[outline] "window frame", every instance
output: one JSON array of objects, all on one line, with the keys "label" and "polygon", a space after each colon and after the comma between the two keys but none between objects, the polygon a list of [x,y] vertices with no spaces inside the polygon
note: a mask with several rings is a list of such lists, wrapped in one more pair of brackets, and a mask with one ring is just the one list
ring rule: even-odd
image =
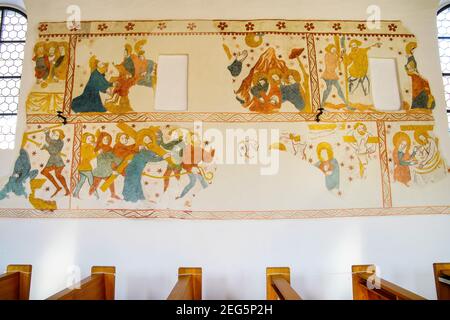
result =
[{"label": "window frame", "polygon": [[[4,19],[5,11],[12,11],[24,16],[27,20],[27,24],[28,22],[28,18],[25,12],[17,8],[8,6],[6,5],[0,5],[1,16],[0,25],[0,46],[3,44],[10,44],[21,43],[25,45],[26,43],[26,37],[25,40],[4,40],[2,39],[3,29],[3,23]],[[22,69],[22,74],[19,76],[1,76],[0,74],[0,80],[7,79],[21,79],[22,77],[23,71]],[[18,116],[18,110],[14,113],[1,113],[0,111],[0,116]]]},{"label": "window frame", "polygon": [[[449,10],[450,12],[450,3],[448,3],[439,8],[439,9],[436,16],[437,17],[443,12],[447,10]],[[441,40],[449,40],[450,42],[450,35],[448,36],[440,36],[438,30],[438,43],[440,39]],[[449,77],[450,79],[450,72],[442,72],[442,70],[441,69],[442,78]],[[450,115],[450,106],[446,106],[446,109],[447,115]],[[439,47],[439,44],[438,45]],[[441,64],[441,61],[440,62]],[[449,129],[450,131],[450,128]]]},{"label": "window frame", "polygon": [[[19,105],[17,101],[17,108],[10,108],[10,102],[8,105],[8,110],[0,111],[0,119],[7,121],[11,121],[11,123],[6,125],[9,129],[8,133],[0,132],[1,137],[12,137],[11,141],[5,140],[8,146],[4,145],[0,148],[0,155],[1,153],[13,150],[17,144],[17,127],[19,112]],[[1,12],[0,15],[1,19],[0,24],[0,46],[16,45],[22,45],[25,49],[27,38],[27,33],[22,40],[7,40],[3,39],[3,34],[4,28],[8,25],[4,25],[4,21],[7,12],[15,13],[17,15],[24,18],[26,22],[25,23],[26,29],[28,29],[28,17],[24,8],[19,7],[8,4],[0,3],[0,8]],[[8,73],[0,75],[0,80],[5,81],[15,81],[19,84],[15,87],[19,88],[17,95],[12,96],[13,100],[19,100],[21,84],[24,70],[23,69],[23,64],[24,60],[22,58],[21,65],[22,65],[21,72],[12,73]],[[10,97],[8,96],[2,96],[3,97]],[[7,35],[5,39],[8,39]],[[18,52],[17,50],[12,52]],[[19,55],[18,59],[20,59]]]}]

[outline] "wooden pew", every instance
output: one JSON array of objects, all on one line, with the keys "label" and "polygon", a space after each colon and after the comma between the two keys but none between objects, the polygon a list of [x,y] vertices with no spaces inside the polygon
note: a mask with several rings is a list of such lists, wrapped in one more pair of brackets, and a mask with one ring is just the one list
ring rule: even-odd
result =
[{"label": "wooden pew", "polygon": [[169,295],[167,300],[202,300],[202,268],[185,268],[181,267],[178,271],[178,281]]},{"label": "wooden pew", "polygon": [[267,300],[302,300],[299,294],[291,287],[290,282],[290,268],[287,267],[283,268],[278,268],[270,267],[266,269],[266,294]]},{"label": "wooden pew", "polygon": [[30,289],[32,272],[32,265],[9,265],[5,274],[0,275],[0,300],[29,300]]},{"label": "wooden pew", "polygon": [[450,300],[450,263],[435,263],[433,265],[435,280],[437,295],[438,300]]},{"label": "wooden pew", "polygon": [[115,267],[107,267],[95,266],[91,268],[91,275],[83,280],[72,288],[68,288],[63,290],[48,298],[47,300],[115,300],[115,275],[116,271]]},{"label": "wooden pew", "polygon": [[352,267],[353,298],[355,300],[424,300],[426,299],[416,294],[387,281],[376,276],[376,265],[356,265]]}]

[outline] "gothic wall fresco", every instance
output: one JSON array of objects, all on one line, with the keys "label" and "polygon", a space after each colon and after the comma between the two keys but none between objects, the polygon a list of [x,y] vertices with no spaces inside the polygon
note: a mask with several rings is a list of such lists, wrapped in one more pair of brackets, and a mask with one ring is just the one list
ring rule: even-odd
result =
[{"label": "gothic wall fresco", "polygon": [[[450,186],[447,165],[441,154],[439,137],[435,136],[433,110],[439,110],[426,76],[420,73],[421,61],[417,61],[414,54],[421,46],[400,21],[383,21],[378,29],[372,29],[365,21],[307,21],[273,20],[235,21],[92,21],[71,24],[43,22],[39,25],[40,37],[33,47],[34,85],[26,101],[26,130],[23,135],[20,153],[10,177],[6,177],[0,191],[0,217],[103,217],[209,219],[259,219],[450,213],[450,205],[446,191]],[[158,83],[158,56],[166,54],[183,54],[189,57],[188,110],[184,112],[155,112],[155,93]],[[398,111],[382,112],[374,104],[369,58],[396,59],[401,105]],[[231,144],[227,133],[233,130],[256,131],[258,136],[247,136],[232,142],[233,153],[245,163],[230,162],[222,146]],[[252,160],[263,157],[277,161],[276,174],[264,175]]]}]

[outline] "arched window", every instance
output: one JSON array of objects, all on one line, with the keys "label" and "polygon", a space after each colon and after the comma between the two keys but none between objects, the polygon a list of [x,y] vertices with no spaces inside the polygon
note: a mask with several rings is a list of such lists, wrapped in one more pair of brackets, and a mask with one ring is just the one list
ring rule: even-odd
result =
[{"label": "arched window", "polygon": [[1,17],[0,26],[0,149],[13,149],[15,137],[17,117],[19,93],[22,71],[27,25],[27,19],[24,13],[16,9],[0,6],[0,13]]},{"label": "arched window", "polygon": [[447,108],[447,112],[449,123],[449,131],[450,129],[450,3],[439,10],[437,20],[439,45],[440,51],[440,55],[442,72],[445,90],[445,95]]}]

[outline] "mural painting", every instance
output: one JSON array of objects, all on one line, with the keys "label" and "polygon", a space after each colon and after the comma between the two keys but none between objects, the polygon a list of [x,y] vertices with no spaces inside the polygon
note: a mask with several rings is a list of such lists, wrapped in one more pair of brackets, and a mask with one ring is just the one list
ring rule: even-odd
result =
[{"label": "mural painting", "polygon": [[[176,21],[124,21],[84,22],[68,30],[64,22],[44,23],[39,26],[40,37],[33,47],[33,71],[34,83],[26,101],[26,125],[17,158],[9,176],[0,179],[0,217],[100,217],[210,219],[261,219],[400,214],[450,213],[450,204],[445,192],[450,185],[443,141],[436,132],[435,115],[445,109],[439,106],[426,75],[421,73],[421,62],[416,59],[420,46],[415,37],[398,21],[382,21],[380,30],[370,30],[364,21],[299,21],[277,20],[233,21]],[[165,54],[189,54],[188,108],[186,112],[155,112],[154,98],[158,85],[158,57]],[[402,108],[395,111],[381,112],[374,103],[370,58],[388,58],[396,61]],[[264,154],[277,154],[280,167],[274,176],[264,177],[250,165]],[[237,128],[241,130],[277,131],[278,136],[266,146],[258,137],[245,135],[229,146],[228,133]],[[247,159],[244,164],[226,163],[227,151]],[[202,125],[215,134],[213,139],[197,130]],[[322,200],[318,208],[311,205],[310,199],[316,197]],[[261,203],[268,204],[265,211],[258,209]]]}]

